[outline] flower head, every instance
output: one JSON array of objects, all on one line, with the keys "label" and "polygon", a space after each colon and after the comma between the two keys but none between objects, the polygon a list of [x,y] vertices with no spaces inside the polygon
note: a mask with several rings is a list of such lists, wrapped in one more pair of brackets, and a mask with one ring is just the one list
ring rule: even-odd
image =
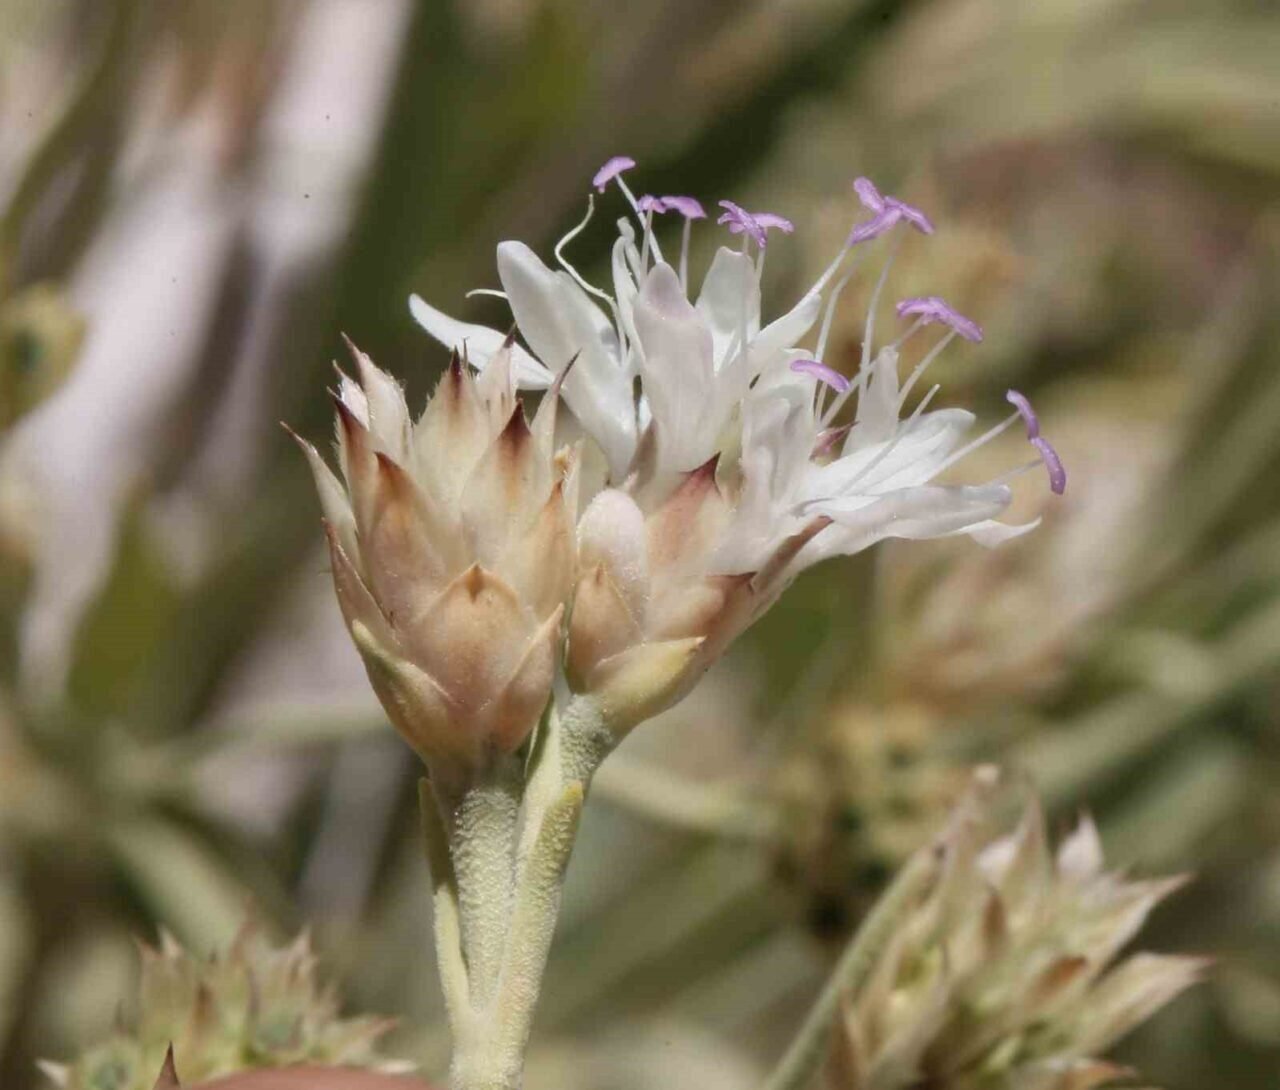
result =
[{"label": "flower head", "polygon": [[944,1090],[1061,1090],[1108,1085],[1130,1073],[1100,1057],[1114,1043],[1196,981],[1204,971],[1203,959],[1142,953],[1118,957],[1154,907],[1181,884],[1180,879],[1140,882],[1105,872],[1096,828],[1085,818],[1054,856],[1049,850],[1041,811],[1030,804],[1015,834],[992,840],[977,792],[964,803],[936,848],[940,877],[926,898],[907,912],[858,993],[846,997],[844,1016],[834,1038],[829,1075],[831,1090],[903,1090],[924,1085]]},{"label": "flower head", "polygon": [[[905,380],[898,372],[899,341],[875,349],[873,319],[868,317],[861,368],[851,380],[823,363],[826,333],[843,282],[837,279],[852,241],[794,306],[768,323],[761,320],[761,278],[768,230],[790,231],[791,221],[722,200],[719,222],[756,245],[756,252],[720,247],[696,290],[691,291],[687,267],[691,199],[648,196],[632,202],[636,217],[619,220],[609,291],[588,283],[563,254],[577,229],[554,249],[559,268],[551,268],[522,243],[504,242],[498,247],[498,274],[527,353],[494,330],[458,322],[415,298],[413,314],[430,333],[451,347],[465,346],[483,379],[502,350],[520,386],[542,389],[553,383],[608,465],[604,492],[586,507],[577,532],[582,559],[570,628],[568,667],[574,687],[595,692],[611,677],[616,691],[644,655],[649,677],[671,671],[673,698],[806,567],[832,555],[854,553],[888,537],[923,538],[963,534],[992,545],[1032,529],[996,521],[1012,497],[1004,479],[960,485],[943,479],[967,454],[1019,418],[1015,415],[972,442],[963,441],[975,418],[963,409],[930,410],[936,386],[903,418],[913,387],[952,336],[980,337],[977,326],[932,297],[907,301],[903,310],[918,319],[911,333],[940,322],[948,332]],[[904,221],[929,234],[934,226],[921,211],[859,179],[855,186],[863,203],[888,226]],[[652,214],[671,209],[687,216],[679,265],[666,261],[652,230]],[[620,168],[612,160],[601,173],[607,182]],[[799,347],[820,323],[815,347]]]},{"label": "flower head", "polygon": [[552,447],[556,397],[550,396],[530,428],[516,394],[514,345],[499,347],[478,379],[457,355],[417,423],[411,423],[401,387],[353,347],[360,382],[343,375],[335,399],[340,481],[310,444],[301,442],[315,476],[325,514],[334,581],[342,611],[377,692],[392,722],[429,764],[476,766],[522,745],[546,705],[556,665],[564,603],[573,582],[575,461],[567,451],[557,456]]},{"label": "flower head", "polygon": [[[46,1073],[62,1090],[153,1090],[153,1086],[176,1086],[175,1065],[187,1086],[254,1068],[277,1068],[301,1064],[340,1065],[350,1070],[404,1071],[407,1065],[382,1059],[375,1046],[394,1024],[385,1018],[341,1018],[335,992],[322,986],[317,977],[317,960],[305,935],[286,948],[272,947],[252,924],[245,926],[225,954],[205,960],[190,955],[166,934],[158,950],[143,946],[135,1025],[90,1050],[70,1065],[43,1064]],[[156,1081],[157,1072],[167,1072],[170,1082]]]}]

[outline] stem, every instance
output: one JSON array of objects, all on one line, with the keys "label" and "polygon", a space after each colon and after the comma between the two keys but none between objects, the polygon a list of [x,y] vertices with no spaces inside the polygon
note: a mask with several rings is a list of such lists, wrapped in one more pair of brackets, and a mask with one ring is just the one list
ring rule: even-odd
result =
[{"label": "stem", "polygon": [[576,835],[583,799],[582,786],[575,781],[546,809],[517,894],[502,957],[500,982],[492,1001],[472,1008],[472,1018],[462,1025],[456,1039],[450,1079],[455,1090],[519,1090],[525,1052],[561,900],[564,874]]},{"label": "stem", "polygon": [[[582,696],[569,699],[563,711],[550,709],[530,764],[521,830],[515,827],[517,794],[503,794],[503,784],[477,784],[463,791],[452,838],[454,864],[460,881],[462,926],[472,991],[468,1016],[457,1025],[451,1072],[452,1090],[519,1090],[526,1048],[559,911],[565,873],[576,835],[587,784],[615,741],[596,702]],[[484,893],[504,876],[507,884],[501,899]]]},{"label": "stem", "polygon": [[447,1013],[451,1028],[456,1035],[469,1008],[470,992],[462,940],[457,880],[450,855],[447,832],[441,820],[440,805],[427,778],[419,780],[419,802],[423,831],[433,890],[433,918],[436,953]]},{"label": "stem", "polygon": [[500,974],[508,924],[512,911],[514,854],[521,790],[519,767],[514,761],[502,760],[467,785],[458,796],[448,801],[449,812],[443,815],[449,835],[459,899],[463,949],[465,953],[472,1009],[486,1006],[493,997]]},{"label": "stem", "polygon": [[939,860],[935,852],[927,849],[914,855],[870,913],[847,948],[787,1052],[766,1083],[765,1090],[803,1090],[810,1084],[822,1062],[842,996],[855,992],[865,981],[902,918],[905,909],[928,889],[936,876]]}]

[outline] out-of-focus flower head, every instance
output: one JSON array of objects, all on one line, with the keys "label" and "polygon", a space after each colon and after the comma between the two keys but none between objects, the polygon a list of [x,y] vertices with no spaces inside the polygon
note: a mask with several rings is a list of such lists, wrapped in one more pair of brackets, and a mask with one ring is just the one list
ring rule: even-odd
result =
[{"label": "out-of-focus flower head", "polygon": [[1086,817],[1053,855],[1038,804],[1030,803],[1015,833],[992,840],[980,790],[965,801],[937,845],[939,878],[924,899],[905,914],[858,994],[847,996],[829,1060],[831,1090],[905,1090],[923,1085],[947,1090],[1073,1090],[1105,1086],[1132,1074],[1101,1057],[1112,1045],[1200,978],[1206,965],[1200,958],[1142,953],[1119,956],[1156,905],[1181,884],[1181,880],[1133,881],[1105,870],[1097,830]]},{"label": "out-of-focus flower head", "polygon": [[379,1057],[375,1044],[393,1025],[387,1018],[341,1018],[336,993],[318,983],[316,959],[305,935],[286,948],[272,947],[251,923],[246,925],[225,954],[202,960],[187,953],[170,937],[164,936],[159,950],[143,947],[135,1024],[67,1065],[47,1063],[40,1065],[53,1084],[66,1090],[153,1090],[159,1072],[167,1071],[172,1086],[174,1066],[186,1085],[257,1068],[275,1068],[303,1064],[335,1065],[387,1072],[406,1071],[406,1065]]},{"label": "out-of-focus flower head", "polygon": [[824,716],[818,736],[805,738],[777,768],[773,788],[779,808],[774,860],[779,879],[800,898],[806,924],[820,939],[846,940],[854,925],[909,856],[940,829],[963,788],[965,773],[959,764],[944,757],[936,743],[939,725],[928,709],[904,703],[885,708],[858,702],[844,703]]},{"label": "out-of-focus flower head", "polygon": [[[761,318],[761,283],[769,230],[792,231],[787,218],[722,200],[720,220],[741,246],[719,248],[692,301],[688,268],[688,224],[703,212],[693,198],[633,196],[624,176],[635,162],[619,155],[593,178],[597,192],[616,185],[635,214],[620,221],[612,253],[612,294],[588,283],[563,254],[586,220],[554,248],[559,269],[549,268],[523,243],[503,242],[497,252],[501,291],[532,354],[517,372],[523,386],[547,388],[556,380],[570,410],[599,448],[608,467],[606,486],[589,502],[579,523],[580,573],[569,630],[568,673],[571,686],[617,708],[616,721],[640,719],[680,696],[733,638],[761,614],[801,570],[827,557],[858,552],[885,538],[927,538],[963,534],[992,546],[1034,528],[997,521],[1012,499],[1008,481],[1030,465],[1046,464],[1054,492],[1066,484],[1050,446],[1034,447],[1035,461],[976,486],[941,483],[953,466],[1020,419],[1017,411],[973,442],[963,441],[975,418],[961,409],[927,411],[937,386],[903,419],[903,409],[932,362],[956,336],[980,337],[978,326],[935,299],[927,315],[903,311],[913,321],[892,341],[874,350],[874,306],[867,321],[860,366],[850,378],[824,358],[836,304],[866,245],[902,224],[930,234],[934,226],[920,210],[859,180],[858,193],[879,224],[874,232],[852,230],[822,275],[791,309],[766,325]],[[449,347],[468,346],[472,364],[485,373],[503,339],[496,331],[454,320],[415,297],[411,308],[419,323]],[[653,227],[655,212],[678,211],[686,220],[679,257],[668,261]],[[908,340],[927,335],[932,322],[945,329],[908,377],[898,375],[899,351]],[[798,347],[815,330],[813,348]]]}]

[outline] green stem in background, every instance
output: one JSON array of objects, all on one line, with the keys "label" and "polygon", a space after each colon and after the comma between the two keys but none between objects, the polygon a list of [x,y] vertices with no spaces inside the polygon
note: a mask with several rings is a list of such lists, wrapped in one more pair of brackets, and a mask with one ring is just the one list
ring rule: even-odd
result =
[{"label": "green stem in background", "polygon": [[868,915],[842,956],[819,998],[809,1013],[784,1057],[765,1083],[765,1090],[806,1090],[822,1063],[842,997],[855,992],[863,985],[899,923],[906,908],[921,897],[934,881],[938,871],[939,856],[928,850],[916,853]]}]

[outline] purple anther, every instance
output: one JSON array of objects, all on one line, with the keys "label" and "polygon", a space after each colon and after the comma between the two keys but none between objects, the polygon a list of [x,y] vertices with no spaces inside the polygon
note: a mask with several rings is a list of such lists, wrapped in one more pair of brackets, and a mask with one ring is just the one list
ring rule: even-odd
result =
[{"label": "purple anther", "polygon": [[840,393],[844,393],[849,389],[851,384],[848,378],[819,361],[814,359],[799,359],[791,362],[790,368],[793,372],[807,374],[826,384]]},{"label": "purple anther", "polygon": [[897,212],[923,234],[930,235],[936,231],[934,225],[927,215],[917,207],[894,197],[887,197],[885,201],[886,208]]},{"label": "purple anther", "polygon": [[1061,495],[1065,492],[1067,481],[1067,475],[1062,462],[1056,451],[1046,439],[1037,436],[1031,439],[1031,444],[1039,453],[1048,473],[1051,491],[1057,495]]},{"label": "purple anther", "polygon": [[884,211],[886,202],[876,186],[869,178],[859,177],[853,183],[853,188],[863,206],[874,213],[880,213]]},{"label": "purple anther", "polygon": [[637,200],[637,207],[640,212],[652,212],[660,214],[667,211],[667,206],[664,198],[657,197],[650,194],[641,195]]},{"label": "purple anther", "polygon": [[879,236],[902,220],[906,220],[920,232],[927,235],[934,233],[935,227],[927,215],[917,207],[895,197],[882,195],[871,179],[860,177],[853,182],[853,188],[863,206],[874,214],[872,219],[854,228],[849,237],[848,244],[853,245]]},{"label": "purple anther", "polygon": [[636,167],[636,161],[628,156],[613,156],[596,173],[591,181],[598,193],[603,193],[608,183],[625,171]]},{"label": "purple anther", "polygon": [[765,230],[752,214],[730,200],[722,200],[718,203],[725,211],[717,220],[717,224],[728,225],[730,232],[734,234],[746,233],[763,249],[767,243],[767,235]]},{"label": "purple anther", "polygon": [[938,296],[906,298],[895,305],[896,312],[900,318],[915,316],[925,324],[940,323],[945,324],[964,339],[974,342],[982,342],[983,332],[978,324],[960,314]]},{"label": "purple anther", "polygon": [[707,215],[701,203],[696,199],[689,196],[670,195],[655,199],[662,205],[654,210],[663,212],[674,211],[680,213],[686,220],[704,219]]},{"label": "purple anther", "polygon": [[901,214],[895,210],[886,210],[855,226],[848,237],[847,245],[851,246],[877,238],[884,234],[901,221]]},{"label": "purple anther", "polygon": [[772,229],[778,229],[787,234],[793,233],[795,229],[794,223],[783,216],[767,212],[752,213],[753,217],[759,225],[767,230]]},{"label": "purple anther", "polygon": [[1014,389],[1009,389],[1006,394],[1006,400],[1015,407],[1017,411],[1022,418],[1026,427],[1028,440],[1036,440],[1040,434],[1040,426],[1038,417],[1028,398],[1020,392]]}]

